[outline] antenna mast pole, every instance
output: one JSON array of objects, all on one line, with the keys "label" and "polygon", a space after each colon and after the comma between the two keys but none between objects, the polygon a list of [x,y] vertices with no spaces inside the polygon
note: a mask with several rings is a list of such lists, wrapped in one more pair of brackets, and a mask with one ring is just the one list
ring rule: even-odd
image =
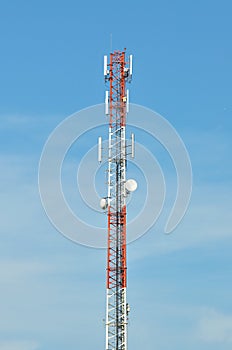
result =
[{"label": "antenna mast pole", "polygon": [[128,111],[129,97],[128,90],[126,90],[126,84],[131,81],[132,73],[132,56],[130,55],[128,63],[125,60],[125,50],[123,51],[115,51],[110,54],[110,61],[108,65],[107,60],[107,56],[104,57],[104,71],[105,81],[109,83],[109,92],[106,90],[105,107],[105,111],[109,118],[108,172],[108,193],[107,197],[108,213],[108,237],[107,260],[107,284],[106,307],[106,350],[127,350],[127,328],[129,307],[127,303],[126,293],[127,285],[126,241],[126,162],[127,158],[126,143],[126,116]]}]

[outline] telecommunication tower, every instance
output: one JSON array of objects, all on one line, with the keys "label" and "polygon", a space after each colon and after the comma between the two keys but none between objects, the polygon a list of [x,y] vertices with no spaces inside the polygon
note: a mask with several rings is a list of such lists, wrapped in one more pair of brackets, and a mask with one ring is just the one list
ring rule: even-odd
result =
[{"label": "telecommunication tower", "polygon": [[[126,236],[126,200],[129,193],[134,191],[137,187],[136,181],[132,179],[126,180],[127,156],[130,153],[134,158],[134,134],[131,135],[131,140],[128,145],[126,138],[126,118],[129,111],[129,91],[126,87],[127,83],[130,83],[132,78],[132,54],[127,61],[125,49],[122,51],[115,51],[110,54],[109,64],[107,56],[104,56],[104,75],[108,90],[105,95],[105,112],[109,120],[108,153],[108,195],[100,200],[100,205],[102,209],[106,211],[108,219],[108,236],[107,261],[106,326],[106,350],[127,350],[127,329],[129,309],[129,305],[127,302],[127,264],[126,247],[127,243]],[[98,159],[100,163],[102,159],[102,140],[99,136],[98,147]]]}]

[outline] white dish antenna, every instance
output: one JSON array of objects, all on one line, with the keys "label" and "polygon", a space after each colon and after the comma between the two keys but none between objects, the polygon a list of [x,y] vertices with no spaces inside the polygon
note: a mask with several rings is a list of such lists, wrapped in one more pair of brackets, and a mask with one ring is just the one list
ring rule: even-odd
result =
[{"label": "white dish antenna", "polygon": [[101,198],[100,201],[100,206],[102,210],[103,210],[107,209],[108,205],[107,199],[105,198]]},{"label": "white dish antenna", "polygon": [[133,179],[128,179],[126,182],[126,186],[125,184],[127,192],[134,192],[137,188],[137,182]]}]

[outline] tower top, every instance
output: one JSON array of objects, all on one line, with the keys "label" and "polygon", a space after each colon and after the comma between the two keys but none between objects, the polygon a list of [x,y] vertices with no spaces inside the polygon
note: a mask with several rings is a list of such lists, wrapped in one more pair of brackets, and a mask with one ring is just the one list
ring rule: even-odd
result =
[{"label": "tower top", "polygon": [[123,50],[125,51],[118,51],[116,50],[112,53],[110,53],[110,63],[108,63],[108,60],[107,55],[104,55],[104,72],[105,82],[106,82],[111,79],[110,74],[110,67],[111,69],[113,64],[123,62],[124,64],[124,77],[126,81],[131,82],[132,78],[133,59],[133,55],[129,55],[128,61],[125,61],[125,57],[126,49]]}]

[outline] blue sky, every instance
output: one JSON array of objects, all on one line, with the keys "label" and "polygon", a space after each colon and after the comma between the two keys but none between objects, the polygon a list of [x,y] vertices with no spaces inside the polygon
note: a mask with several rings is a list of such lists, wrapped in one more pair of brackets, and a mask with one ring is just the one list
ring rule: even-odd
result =
[{"label": "blue sky", "polygon": [[[131,101],[153,109],[169,120],[184,140],[192,162],[194,183],[190,207],[184,219],[171,236],[165,236],[160,232],[171,204],[167,201],[160,221],[144,237],[128,246],[128,296],[131,307],[129,330],[129,349],[176,349],[202,350],[231,349],[232,339],[231,269],[232,264],[231,183],[232,170],[230,153],[231,147],[232,109],[231,94],[232,88],[231,1],[144,1],[140,3],[129,1],[106,2],[48,1],[3,1],[0,5],[0,40],[1,44],[0,67],[0,97],[1,171],[0,175],[1,205],[0,266],[0,350],[48,350],[104,348],[105,276],[105,251],[80,246],[71,242],[58,233],[48,220],[41,205],[37,185],[38,164],[43,146],[50,133],[66,117],[83,108],[103,102],[105,90],[102,73],[102,57],[110,51],[110,34],[112,34],[113,49],[124,49],[134,54],[134,76],[130,91]],[[168,162],[164,161],[164,169],[169,170]],[[90,148],[93,142],[89,138]]]}]

